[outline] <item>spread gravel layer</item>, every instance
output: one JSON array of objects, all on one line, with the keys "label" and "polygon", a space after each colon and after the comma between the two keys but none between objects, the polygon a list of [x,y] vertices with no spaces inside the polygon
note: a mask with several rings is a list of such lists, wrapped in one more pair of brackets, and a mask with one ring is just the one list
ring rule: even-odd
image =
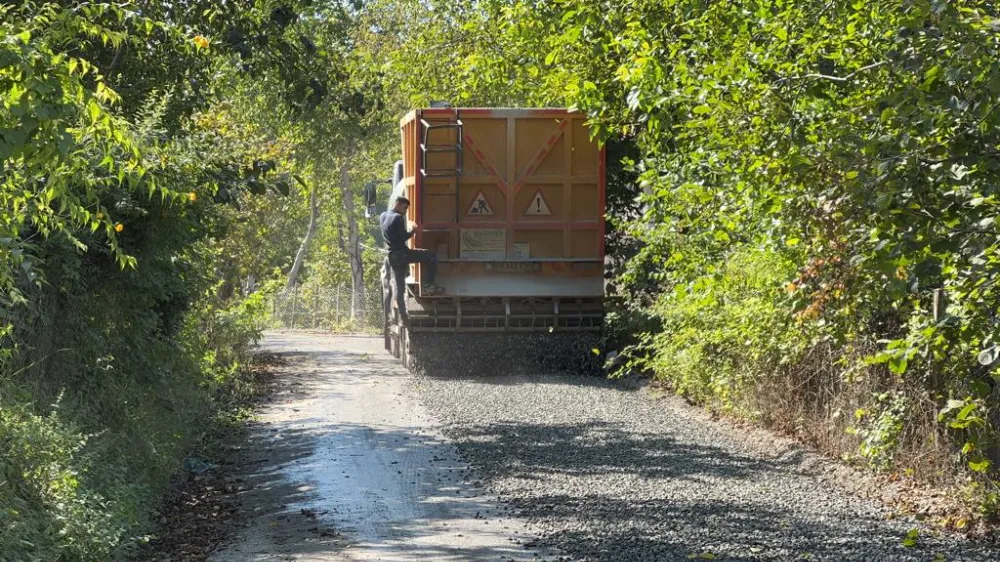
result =
[{"label": "spread gravel layer", "polygon": [[[677,398],[655,396],[641,384],[610,381],[597,377],[555,375],[448,378],[432,372],[413,378],[413,388],[494,495],[528,521],[537,538],[526,546],[560,550],[562,560],[631,562],[699,559],[737,561],[913,561],[986,562],[1000,560],[996,546],[940,534],[905,518],[889,518],[888,508],[860,497],[805,468],[801,450],[775,456],[762,450],[759,443],[751,445],[746,431],[723,422],[715,422]],[[919,533],[915,546],[903,546],[908,534],[914,528]]]}]

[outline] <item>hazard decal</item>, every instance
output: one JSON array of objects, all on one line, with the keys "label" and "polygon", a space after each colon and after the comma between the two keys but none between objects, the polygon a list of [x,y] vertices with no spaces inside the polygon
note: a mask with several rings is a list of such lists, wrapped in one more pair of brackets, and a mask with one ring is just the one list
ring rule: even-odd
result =
[{"label": "hazard decal", "polygon": [[536,215],[552,215],[551,211],[544,198],[540,190],[539,189],[534,196],[530,204],[523,214],[527,216]]},{"label": "hazard decal", "polygon": [[482,192],[479,192],[469,209],[467,214],[475,216],[486,216],[494,214],[492,209],[487,200]]}]

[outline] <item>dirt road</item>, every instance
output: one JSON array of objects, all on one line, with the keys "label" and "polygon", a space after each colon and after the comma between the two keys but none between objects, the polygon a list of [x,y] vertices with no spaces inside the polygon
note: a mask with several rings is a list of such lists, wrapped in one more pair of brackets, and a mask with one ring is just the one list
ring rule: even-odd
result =
[{"label": "dirt road", "polygon": [[518,536],[524,533],[523,524],[503,516],[496,504],[483,496],[483,490],[408,387],[411,376],[383,351],[381,339],[348,336],[334,337],[300,334],[269,334],[265,349],[284,355],[288,366],[283,374],[287,385],[261,414],[261,423],[254,428],[247,466],[255,467],[247,477],[254,490],[241,503],[255,506],[256,516],[233,544],[210,559],[214,562],[289,560],[317,561],[504,560],[529,560],[537,558],[517,546]]},{"label": "dirt road", "polygon": [[[240,502],[251,514],[248,526],[210,559],[214,562],[274,561],[535,560],[651,561],[701,559],[730,560],[918,561],[983,562],[1000,559],[995,548],[936,534],[905,518],[887,519],[888,509],[844,490],[806,454],[790,449],[765,452],[745,432],[714,421],[678,400],[654,396],[640,384],[613,383],[599,378],[573,376],[451,377],[443,373],[415,376],[405,372],[384,352],[379,338],[270,333],[265,348],[285,356],[282,393],[264,411],[252,435],[244,476],[252,489]],[[916,547],[902,545],[912,528],[919,531]]]}]

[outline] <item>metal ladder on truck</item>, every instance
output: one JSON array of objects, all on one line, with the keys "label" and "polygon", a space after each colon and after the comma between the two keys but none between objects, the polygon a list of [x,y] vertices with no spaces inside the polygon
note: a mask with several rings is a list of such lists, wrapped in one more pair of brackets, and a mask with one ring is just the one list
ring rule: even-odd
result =
[{"label": "metal ladder on truck", "polygon": [[[455,222],[458,223],[460,219],[460,180],[463,170],[464,135],[463,129],[464,125],[460,118],[459,109],[455,109],[454,120],[444,118],[428,119],[421,118],[420,122],[423,130],[423,136],[420,144],[421,158],[419,171],[423,178],[455,177]],[[456,168],[427,169],[427,155],[433,153],[455,153]],[[452,144],[429,144],[430,132],[436,130],[450,130],[455,130],[456,143]],[[420,223],[423,224],[424,190],[420,192]]]}]

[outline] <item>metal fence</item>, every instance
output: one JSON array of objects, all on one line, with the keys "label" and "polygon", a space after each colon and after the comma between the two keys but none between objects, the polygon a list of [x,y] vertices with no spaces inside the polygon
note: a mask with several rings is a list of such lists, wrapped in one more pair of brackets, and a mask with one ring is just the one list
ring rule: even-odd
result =
[{"label": "metal fence", "polygon": [[339,331],[352,331],[373,332],[381,330],[383,325],[383,305],[380,285],[368,286],[358,299],[357,308],[352,318],[352,307],[356,294],[351,286],[324,287],[295,287],[290,291],[276,295],[271,303],[271,317],[273,326],[287,329],[327,329]]}]

